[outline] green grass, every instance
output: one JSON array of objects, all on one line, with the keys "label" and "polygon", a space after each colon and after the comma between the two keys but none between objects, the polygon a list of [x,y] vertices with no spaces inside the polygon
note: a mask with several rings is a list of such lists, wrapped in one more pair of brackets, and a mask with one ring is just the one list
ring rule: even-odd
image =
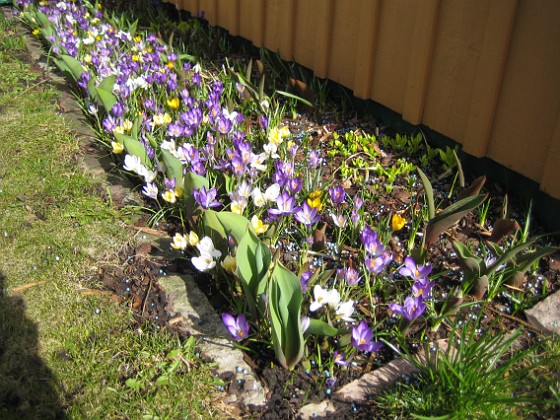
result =
[{"label": "green grass", "polygon": [[58,93],[29,69],[29,65],[21,61],[23,47],[12,25],[0,13],[0,323],[0,418],[171,418],[215,418],[217,414],[211,404],[214,386],[210,368],[195,357],[193,343],[182,343],[171,333],[153,330],[148,324],[137,330],[130,310],[102,297],[85,295],[83,291],[97,286],[100,271],[104,265],[117,264],[119,252],[136,240],[125,227],[126,217],[103,199],[103,189],[80,166],[79,144],[54,106]]},{"label": "green grass", "polygon": [[535,418],[554,418],[560,407],[560,342],[553,337],[544,341],[539,340],[528,346],[520,345],[523,332],[519,330],[507,335],[506,332],[477,334],[478,321],[470,321],[454,328],[451,332],[448,351],[439,353],[438,357],[432,356],[429,363],[424,363],[413,357],[408,357],[420,371],[411,381],[398,383],[378,398],[374,403],[384,410],[387,418],[430,418],[453,419],[481,418],[488,419]]}]

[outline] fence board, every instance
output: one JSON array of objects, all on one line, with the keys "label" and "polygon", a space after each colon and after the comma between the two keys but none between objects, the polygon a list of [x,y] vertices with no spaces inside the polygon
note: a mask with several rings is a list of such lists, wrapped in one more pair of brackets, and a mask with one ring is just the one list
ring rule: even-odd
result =
[{"label": "fence board", "polygon": [[318,77],[328,77],[353,90],[357,97],[372,99],[403,115],[404,119],[414,124],[422,123],[462,144],[465,151],[476,156],[485,156],[540,183],[544,192],[560,199],[560,42],[560,0],[344,0],[175,0],[170,2],[195,14],[204,11],[209,22],[223,27],[281,55],[285,60],[294,60],[313,70]]}]

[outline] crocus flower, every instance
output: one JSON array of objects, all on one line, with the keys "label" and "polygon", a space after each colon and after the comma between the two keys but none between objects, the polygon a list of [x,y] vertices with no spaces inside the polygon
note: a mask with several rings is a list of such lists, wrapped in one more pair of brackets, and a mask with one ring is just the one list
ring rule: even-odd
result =
[{"label": "crocus flower", "polygon": [[405,225],[407,220],[398,214],[393,214],[391,221],[391,226],[393,231],[398,231],[402,229]]},{"label": "crocus flower", "polygon": [[411,321],[421,316],[426,309],[426,306],[423,302],[422,297],[413,297],[409,296],[405,298],[404,306],[395,303],[391,303],[387,306],[395,313],[402,316],[408,320]]},{"label": "crocus flower", "polygon": [[336,226],[342,229],[346,226],[348,217],[341,214],[337,215],[331,213],[330,215],[333,221]]},{"label": "crocus flower", "polygon": [[362,242],[367,252],[372,256],[378,256],[386,252],[385,248],[378,238],[378,234],[372,229],[367,225],[363,230],[360,235],[361,242]]},{"label": "crocus flower", "polygon": [[359,351],[373,352],[377,351],[382,347],[382,343],[374,342],[372,341],[373,337],[373,331],[369,328],[365,319],[361,319],[363,320],[357,326],[353,327],[352,332],[351,344]]},{"label": "crocus flower", "polygon": [[228,273],[233,274],[235,271],[237,266],[236,259],[236,258],[231,255],[228,254],[220,264]]},{"label": "crocus flower", "polygon": [[352,316],[354,312],[354,301],[346,301],[348,302],[343,302],[339,303],[337,307],[335,312],[336,318],[341,319],[344,321],[348,322],[352,322],[356,321],[352,318]]},{"label": "crocus flower", "polygon": [[176,233],[173,238],[173,242],[171,245],[172,248],[180,250],[184,250],[187,248],[188,244],[188,237],[185,235],[178,233]]},{"label": "crocus flower", "polygon": [[365,262],[366,268],[374,274],[378,274],[385,269],[388,264],[392,261],[392,257],[387,251],[375,257],[366,257]]},{"label": "crocus flower", "polygon": [[310,226],[316,223],[320,220],[320,216],[318,213],[316,208],[310,207],[306,201],[299,209],[295,215],[295,219],[301,223],[305,225]]},{"label": "crocus flower", "polygon": [[124,169],[131,172],[138,173],[139,169],[142,164],[140,158],[137,156],[126,154],[124,160],[123,169]]},{"label": "crocus flower", "polygon": [[309,285],[309,281],[313,273],[311,270],[305,270],[307,271],[303,272],[300,278],[300,283],[302,290],[303,294],[304,293],[308,290]]},{"label": "crocus flower", "polygon": [[343,187],[339,185],[334,187],[333,187],[328,190],[330,198],[334,204],[341,204],[345,201],[346,193]]},{"label": "crocus flower", "polygon": [[285,216],[290,215],[298,211],[299,211],[299,207],[295,207],[296,202],[295,198],[291,196],[288,192],[284,192],[278,196],[276,201],[277,205],[277,209],[269,209],[268,212],[271,216],[276,218],[281,215]]},{"label": "crocus flower", "polygon": [[301,319],[301,323],[302,333],[305,333],[307,330],[309,328],[311,319],[310,318],[306,316],[302,316]]},{"label": "crocus flower", "polygon": [[196,246],[199,251],[203,254],[207,254],[215,258],[219,258],[222,254],[221,251],[215,249],[214,245],[211,238],[207,236],[206,236],[198,242]]},{"label": "crocus flower", "polygon": [[142,192],[143,194],[153,199],[156,199],[158,194],[158,188],[156,184],[154,183],[149,182],[143,187]]},{"label": "crocus flower", "polygon": [[208,209],[212,207],[218,207],[222,204],[215,199],[217,195],[217,188],[212,188],[208,190],[203,185],[199,190],[193,189],[193,195],[195,200],[199,205],[205,209]]},{"label": "crocus flower", "polygon": [[251,219],[251,223],[254,229],[258,236],[259,235],[265,233],[268,229],[269,225],[264,223],[259,219],[257,215],[253,215]]},{"label": "crocus flower", "polygon": [[247,337],[249,332],[249,324],[244,315],[240,314],[237,318],[233,317],[231,314],[225,313],[222,316],[222,320],[227,328],[233,339],[237,341],[241,340]]},{"label": "crocus flower", "polygon": [[426,279],[431,272],[432,268],[430,264],[423,266],[417,266],[413,258],[409,256],[405,257],[404,266],[399,269],[399,274],[409,277],[413,280],[416,281],[420,279]]},{"label": "crocus flower", "polygon": [[420,297],[424,300],[430,299],[432,298],[431,293],[432,288],[435,284],[435,282],[429,280],[424,278],[418,280],[413,284],[412,288],[412,292],[415,297]]},{"label": "crocus flower", "polygon": [[117,154],[121,154],[124,150],[124,145],[118,142],[113,142],[115,141],[111,142],[113,153]]},{"label": "crocus flower", "polygon": [[350,364],[346,361],[345,360],[345,354],[342,352],[335,351],[333,354],[333,362],[341,366],[347,366]]},{"label": "crocus flower", "polygon": [[322,307],[322,306],[327,305],[332,308],[334,308],[338,305],[340,301],[340,297],[339,293],[336,289],[328,290],[324,289],[319,285],[315,285],[313,289],[314,301],[311,302],[309,309],[310,312],[314,312]]}]

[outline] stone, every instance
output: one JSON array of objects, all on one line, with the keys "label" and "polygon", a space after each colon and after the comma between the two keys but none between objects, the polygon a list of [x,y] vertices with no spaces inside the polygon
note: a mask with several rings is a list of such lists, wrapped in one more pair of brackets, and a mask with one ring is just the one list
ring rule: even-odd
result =
[{"label": "stone", "polygon": [[216,312],[204,294],[189,275],[177,275],[171,274],[158,279],[158,283],[166,294],[168,301],[168,312],[180,314],[184,319],[175,325],[181,332],[189,334],[200,340],[198,345],[203,357],[208,358],[217,363],[216,367],[218,376],[228,380],[227,395],[224,400],[229,404],[243,404],[247,406],[263,406],[266,401],[266,392],[253,370],[244,360],[243,353],[232,345],[229,334],[220,317]]},{"label": "stone", "polygon": [[560,292],[556,292],[543,300],[537,304],[532,308],[525,311],[525,315],[528,321],[534,326],[543,332],[549,334],[555,334],[560,336]]},{"label": "stone", "polygon": [[333,403],[329,400],[325,400],[319,403],[311,403],[306,405],[299,410],[299,418],[303,420],[307,420],[317,418],[325,418],[330,415],[334,415],[336,411]]}]

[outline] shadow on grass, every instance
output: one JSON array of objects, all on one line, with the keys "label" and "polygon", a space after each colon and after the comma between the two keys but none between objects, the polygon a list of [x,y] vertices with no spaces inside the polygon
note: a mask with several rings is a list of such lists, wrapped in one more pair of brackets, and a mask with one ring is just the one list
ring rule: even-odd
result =
[{"label": "shadow on grass", "polygon": [[5,275],[0,271],[0,419],[67,419],[59,397],[59,388],[52,373],[38,355],[38,329],[35,323],[25,317],[25,301],[19,296],[6,296],[5,291]]}]

